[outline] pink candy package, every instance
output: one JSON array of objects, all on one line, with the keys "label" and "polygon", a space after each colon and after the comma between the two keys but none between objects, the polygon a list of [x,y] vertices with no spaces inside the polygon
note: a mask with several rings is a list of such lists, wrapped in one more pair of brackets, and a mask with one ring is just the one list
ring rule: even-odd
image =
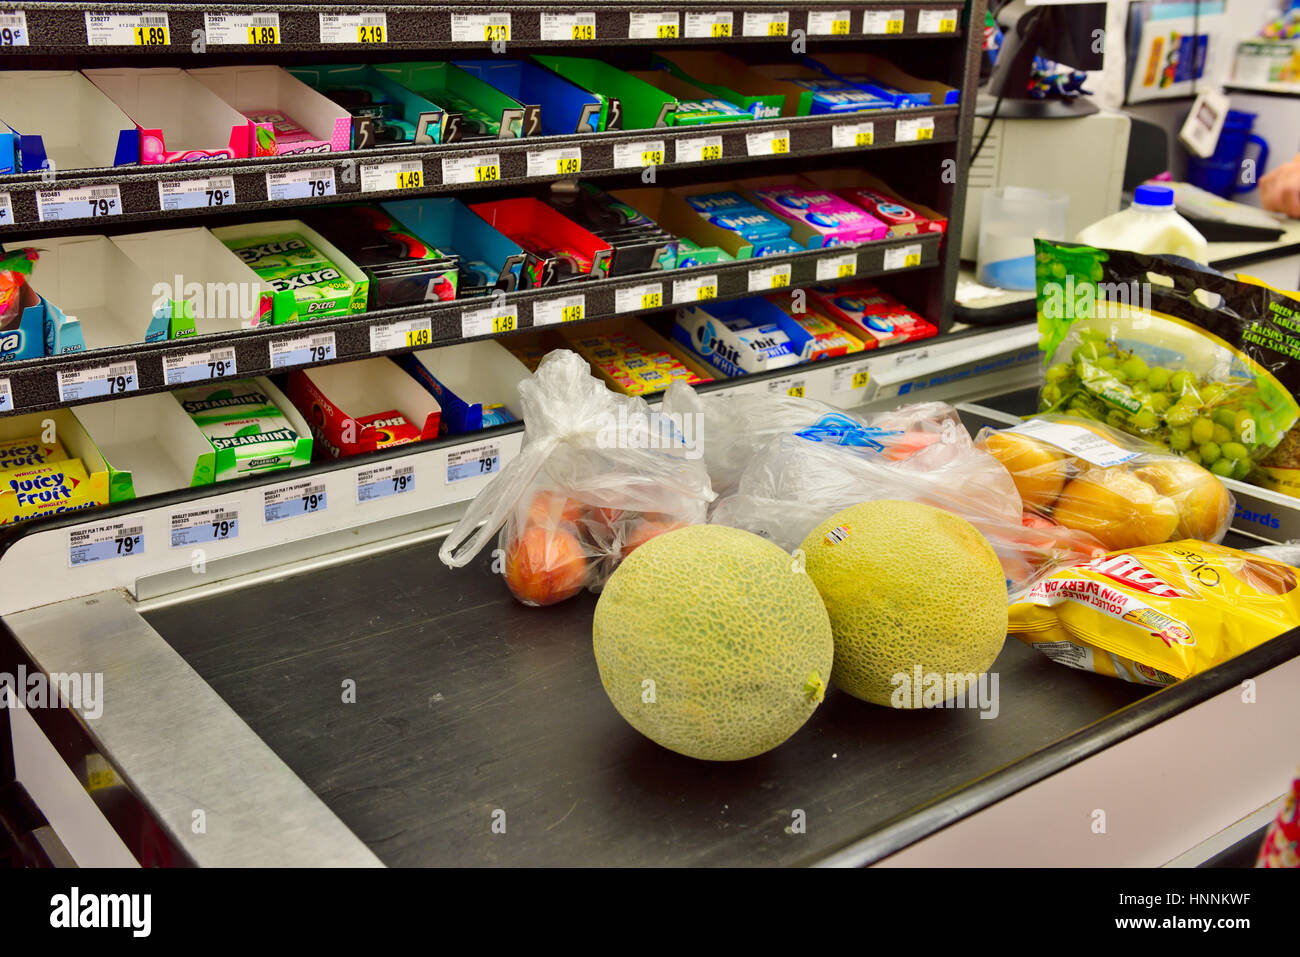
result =
[{"label": "pink candy package", "polygon": [[758,202],[778,216],[804,223],[814,232],[822,237],[822,246],[852,243],[886,238],[889,228],[886,224],[863,209],[828,191],[790,186],[760,187],[751,191]]}]

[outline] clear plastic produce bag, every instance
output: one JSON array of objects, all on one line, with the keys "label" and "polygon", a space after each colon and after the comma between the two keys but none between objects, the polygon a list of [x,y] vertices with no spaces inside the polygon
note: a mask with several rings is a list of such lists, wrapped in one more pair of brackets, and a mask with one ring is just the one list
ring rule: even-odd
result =
[{"label": "clear plastic produce bag", "polygon": [[651,410],[643,399],[615,394],[593,376],[586,361],[569,350],[556,350],[544,358],[533,375],[518,386],[526,434],[520,456],[507,463],[476,498],[440,548],[439,557],[448,567],[460,567],[471,561],[494,536],[498,536],[500,568],[514,596],[528,605],[548,605],[567,599],[585,587],[598,591],[622,558],[651,537],[682,525],[704,523],[713,495],[701,455],[700,436],[693,420]]},{"label": "clear plastic produce bag", "polygon": [[1226,532],[1234,512],[1234,497],[1213,473],[1186,459],[1093,420],[1057,415],[1041,415],[1008,429],[981,429],[976,444],[999,460],[1009,472],[1028,510],[1045,520],[1091,535],[1107,549],[1124,549],[1190,538],[1218,544]]}]

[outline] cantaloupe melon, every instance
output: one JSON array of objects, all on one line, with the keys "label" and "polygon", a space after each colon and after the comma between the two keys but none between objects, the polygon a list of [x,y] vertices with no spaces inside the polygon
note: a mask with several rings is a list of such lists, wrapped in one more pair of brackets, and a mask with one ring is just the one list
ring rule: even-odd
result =
[{"label": "cantaloupe melon", "polygon": [[[1007,628],[1007,594],[1003,570],[992,547],[973,525],[957,515],[920,503],[882,500],[863,503],[839,512],[813,530],[803,543],[807,574],[821,594],[830,617],[834,638],[833,684],[858,698],[888,707],[902,675],[910,681],[918,664],[924,675],[955,676],[978,675],[988,670],[1003,646]],[[911,707],[912,696],[902,696],[903,707]]]},{"label": "cantaloupe melon", "polygon": [[701,760],[739,760],[761,754],[784,742],[807,721],[823,697],[832,666],[833,644],[826,608],[800,563],[778,546],[751,533],[725,526],[684,527],[651,538],[632,552],[607,581],[596,608],[593,625],[593,645],[601,681],[614,707],[634,728],[666,748]]}]

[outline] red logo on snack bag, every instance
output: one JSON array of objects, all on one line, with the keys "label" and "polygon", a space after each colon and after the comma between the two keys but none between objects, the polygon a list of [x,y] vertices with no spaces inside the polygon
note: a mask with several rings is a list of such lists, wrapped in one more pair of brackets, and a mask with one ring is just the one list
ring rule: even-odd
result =
[{"label": "red logo on snack bag", "polygon": [[1089,563],[1088,567],[1123,585],[1154,596],[1164,598],[1192,598],[1196,596],[1179,591],[1151,572],[1132,556],[1125,554],[1117,554]]}]

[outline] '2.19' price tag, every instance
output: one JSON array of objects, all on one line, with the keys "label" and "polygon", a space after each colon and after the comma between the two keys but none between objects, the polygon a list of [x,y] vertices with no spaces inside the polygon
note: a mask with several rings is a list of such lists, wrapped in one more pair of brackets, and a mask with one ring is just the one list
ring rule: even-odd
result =
[{"label": "'2.19' price tag", "polygon": [[390,464],[364,469],[357,472],[356,497],[357,504],[414,491],[415,487],[414,465],[399,466]]},{"label": "'2.19' price tag", "polygon": [[233,347],[222,347],[206,351],[166,356],[163,361],[164,384],[170,386],[205,380],[225,378],[236,375],[237,371],[235,351]]},{"label": "'2.19' price tag", "polygon": [[459,449],[450,449],[447,454],[447,463],[445,484],[449,485],[461,480],[493,474],[499,471],[501,465],[499,444],[488,443]]},{"label": "'2.19' price tag", "polygon": [[229,505],[175,512],[170,516],[169,527],[170,548],[176,548],[233,540],[239,537],[239,516],[237,507]]},{"label": "'2.19' price tag", "polygon": [[57,382],[60,403],[69,403],[97,397],[121,395],[139,390],[139,383],[136,362],[130,361],[108,366],[77,370],[64,370],[59,372]]},{"label": "'2.19' price tag", "polygon": [[326,362],[335,358],[336,350],[335,337],[333,331],[271,342],[269,349],[270,364],[273,369]]},{"label": "'2.19' price tag", "polygon": [[160,205],[163,211],[170,211],[197,208],[213,208],[233,206],[235,202],[234,180],[232,176],[219,176],[206,179],[179,181],[159,182],[158,186]]},{"label": "'2.19' price tag", "polygon": [[319,14],[319,35],[321,44],[386,44],[388,35],[386,13],[378,12],[359,14]]},{"label": "'2.19' price tag", "polygon": [[144,541],[142,525],[128,526],[123,520],[76,528],[69,531],[69,567],[78,567],[109,559],[127,557],[144,553]]},{"label": "'2.19' price tag", "polygon": [[596,17],[594,12],[559,13],[544,13],[541,16],[540,36],[543,41],[591,41],[596,39]]},{"label": "'2.19' price tag", "polygon": [[484,14],[467,14],[453,13],[451,27],[453,42],[464,43],[486,42],[487,43],[511,41],[511,14],[507,12]]},{"label": "'2.19' price tag", "polygon": [[63,189],[38,190],[36,194],[39,220],[45,222],[84,218],[100,218],[122,214],[122,204],[118,185]]},{"label": "'2.19' price tag", "polygon": [[267,194],[270,201],[296,200],[336,195],[334,169],[327,167],[266,174]]},{"label": "'2.19' price tag", "polygon": [[327,497],[325,483],[312,479],[306,479],[265,490],[263,497],[264,524],[269,524],[279,521],[325,511],[327,507]]}]

